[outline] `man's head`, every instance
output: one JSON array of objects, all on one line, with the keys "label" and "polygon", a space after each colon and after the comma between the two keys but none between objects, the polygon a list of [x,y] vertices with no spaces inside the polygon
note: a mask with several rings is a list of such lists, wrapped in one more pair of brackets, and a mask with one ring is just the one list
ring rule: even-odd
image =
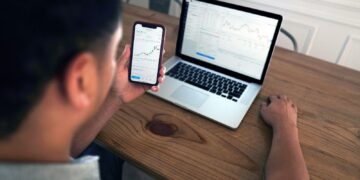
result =
[{"label": "man's head", "polygon": [[[74,112],[82,122],[93,113],[103,102],[110,88],[115,70],[115,55],[121,35],[120,21],[121,17],[121,0],[71,0],[59,1],[39,0],[30,2],[8,1],[1,3],[0,58],[1,69],[0,74],[1,89],[0,94],[0,139],[8,137],[15,133],[24,121],[28,117],[35,111],[39,112],[47,110],[37,108],[45,98],[48,102],[42,105],[57,107],[59,112]],[[54,110],[48,113],[56,114]],[[67,118],[64,113],[63,119]]]}]

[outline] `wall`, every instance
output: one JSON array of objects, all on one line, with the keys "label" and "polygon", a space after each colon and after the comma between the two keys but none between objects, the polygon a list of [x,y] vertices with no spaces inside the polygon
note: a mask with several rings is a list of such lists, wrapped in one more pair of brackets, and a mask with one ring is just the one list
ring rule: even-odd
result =
[{"label": "wall", "polygon": [[[225,1],[242,5],[275,12],[283,15],[284,19],[283,27],[295,36],[299,44],[299,52],[312,56],[334,63],[348,67],[360,71],[360,0],[273,0],[225,0]],[[283,35],[279,37],[278,45],[292,50],[292,44]]]},{"label": "wall", "polygon": [[[360,0],[224,0],[222,1],[274,12],[283,15],[284,19],[283,27],[296,37],[299,48],[299,52],[308,55],[333,63],[348,67],[360,71]],[[277,45],[289,49],[293,49],[291,42],[282,34],[280,34]],[[172,2],[169,14],[179,16],[180,12],[180,7],[176,3]],[[148,0],[130,0],[131,3],[145,7],[148,7]]]}]

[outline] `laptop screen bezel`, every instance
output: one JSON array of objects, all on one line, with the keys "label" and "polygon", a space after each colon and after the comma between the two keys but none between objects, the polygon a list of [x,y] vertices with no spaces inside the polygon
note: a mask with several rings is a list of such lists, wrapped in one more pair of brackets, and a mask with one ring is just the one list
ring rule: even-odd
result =
[{"label": "laptop screen bezel", "polygon": [[282,21],[282,16],[280,15],[255,9],[250,8],[219,1],[207,0],[196,0],[198,1],[211,4],[229,8],[238,10],[266,17],[272,18],[278,20],[276,28],[274,34],[266,60],[261,76],[260,80],[228,69],[197,59],[181,53],[182,47],[185,28],[187,12],[186,5],[187,0],[183,0],[182,5],[182,9],[181,13],[180,20],[176,50],[176,55],[184,60],[216,71],[248,82],[252,82],[260,84],[263,84],[264,80],[274,49],[279,32]]}]

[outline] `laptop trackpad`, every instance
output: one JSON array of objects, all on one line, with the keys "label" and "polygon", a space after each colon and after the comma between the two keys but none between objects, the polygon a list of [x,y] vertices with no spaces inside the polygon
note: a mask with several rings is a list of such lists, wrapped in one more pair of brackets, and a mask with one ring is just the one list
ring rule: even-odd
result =
[{"label": "laptop trackpad", "polygon": [[207,100],[208,97],[209,96],[198,91],[183,85],[176,89],[175,92],[170,96],[176,99],[178,101],[198,108],[199,107]]}]

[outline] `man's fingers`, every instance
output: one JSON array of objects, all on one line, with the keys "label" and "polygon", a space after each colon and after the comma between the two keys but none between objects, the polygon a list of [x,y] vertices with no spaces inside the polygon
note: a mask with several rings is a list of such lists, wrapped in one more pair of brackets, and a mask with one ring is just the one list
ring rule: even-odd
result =
[{"label": "man's fingers", "polygon": [[267,107],[267,103],[266,102],[262,102],[260,105],[261,109]]},{"label": "man's fingers", "polygon": [[144,85],[143,85],[144,92],[145,91],[146,91],[152,88],[150,87],[152,86]]},{"label": "man's fingers", "polygon": [[164,76],[166,72],[166,67],[165,66],[161,66],[160,72],[160,76]]},{"label": "man's fingers", "polygon": [[123,52],[120,58],[119,65],[121,67],[127,67],[126,64],[127,66],[130,56],[130,45],[128,44],[126,44],[124,48]]},{"label": "man's fingers", "polygon": [[285,95],[280,95],[280,99],[282,99],[288,101],[289,100],[287,96]]},{"label": "man's fingers", "polygon": [[164,82],[165,78],[165,76],[162,76],[158,78],[158,80],[160,84]]},{"label": "man's fingers", "polygon": [[269,99],[270,103],[280,98],[277,97],[279,96],[272,95],[270,97],[269,95],[268,101]]},{"label": "man's fingers", "polygon": [[158,86],[152,86],[151,89],[151,91],[155,92],[159,91],[160,87]]},{"label": "man's fingers", "polygon": [[297,111],[297,107],[295,103],[290,99],[289,98],[288,102],[293,109],[295,109],[295,111]]}]

